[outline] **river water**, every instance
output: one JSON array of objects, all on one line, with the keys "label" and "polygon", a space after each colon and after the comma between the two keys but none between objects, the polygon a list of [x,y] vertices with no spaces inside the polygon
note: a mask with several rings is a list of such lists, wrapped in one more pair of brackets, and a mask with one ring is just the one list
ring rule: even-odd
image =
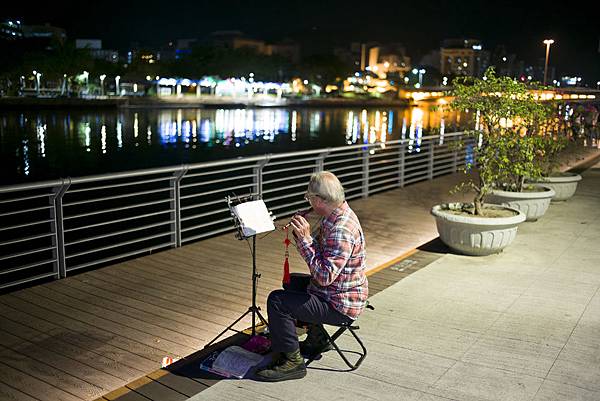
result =
[{"label": "river water", "polygon": [[450,133],[458,130],[461,125],[460,116],[423,106],[402,108],[321,108],[195,109],[137,109],[0,111],[0,153],[1,185],[154,167],[176,165],[245,156],[365,143],[384,142],[403,138],[415,140],[431,132]]}]

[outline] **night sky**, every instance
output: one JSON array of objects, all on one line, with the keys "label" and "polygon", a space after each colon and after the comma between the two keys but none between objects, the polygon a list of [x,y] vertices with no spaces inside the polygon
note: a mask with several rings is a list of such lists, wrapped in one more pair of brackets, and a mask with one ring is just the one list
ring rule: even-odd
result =
[{"label": "night sky", "polygon": [[333,45],[341,45],[354,41],[403,42],[415,64],[423,54],[439,47],[440,41],[446,38],[465,37],[482,39],[486,49],[491,50],[498,44],[505,45],[509,53],[516,53],[518,58],[534,64],[546,55],[542,39],[551,38],[556,41],[551,50],[550,63],[562,75],[582,75],[592,84],[600,79],[600,2],[569,2],[557,6],[549,1],[398,1],[300,1],[296,0],[282,1],[177,1],[101,1],[71,2],[49,1],[35,5],[26,1],[3,7],[3,16],[23,18],[25,23],[49,23],[66,28],[69,38],[103,38],[105,48],[126,49],[132,41],[145,45],[159,45],[169,40],[201,37],[214,30],[240,30],[257,39],[275,40],[289,38],[301,43],[305,52],[319,52]]}]

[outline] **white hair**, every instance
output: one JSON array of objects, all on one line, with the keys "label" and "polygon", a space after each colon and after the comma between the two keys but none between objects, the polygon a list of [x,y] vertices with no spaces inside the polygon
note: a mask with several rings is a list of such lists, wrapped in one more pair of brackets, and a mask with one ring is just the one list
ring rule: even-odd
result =
[{"label": "white hair", "polygon": [[335,205],[341,204],[345,199],[344,189],[338,178],[332,173],[328,171],[313,173],[308,184],[308,192],[318,196],[328,203]]}]

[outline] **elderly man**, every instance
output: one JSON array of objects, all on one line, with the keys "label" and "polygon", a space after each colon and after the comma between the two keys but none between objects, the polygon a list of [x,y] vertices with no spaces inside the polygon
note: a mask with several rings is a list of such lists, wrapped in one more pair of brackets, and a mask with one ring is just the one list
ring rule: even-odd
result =
[{"label": "elderly man", "polygon": [[[308,265],[310,276],[303,288],[297,283],[292,283],[293,289],[275,290],[269,296],[267,304],[272,344],[272,350],[276,353],[272,364],[257,373],[257,378],[266,381],[278,381],[303,378],[306,374],[306,368],[302,354],[310,356],[331,347],[324,333],[323,323],[337,325],[350,322],[358,317],[364,308],[368,294],[368,283],[365,273],[365,239],[359,220],[345,200],[344,189],[335,175],[329,172],[321,172],[312,175],[305,198],[310,204],[314,212],[323,218],[316,232],[311,236],[311,226],[304,217],[297,215],[292,218],[291,223],[298,251]],[[307,339],[299,345],[295,324],[296,320],[309,323]]]}]

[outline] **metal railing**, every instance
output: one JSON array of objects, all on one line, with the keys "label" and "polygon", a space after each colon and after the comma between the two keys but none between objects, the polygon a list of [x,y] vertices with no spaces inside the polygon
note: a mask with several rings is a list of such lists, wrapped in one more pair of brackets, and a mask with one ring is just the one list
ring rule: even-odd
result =
[{"label": "metal railing", "polygon": [[190,242],[232,230],[229,211],[224,200],[225,195],[254,193],[262,196],[270,210],[279,217],[289,215],[306,205],[303,197],[309,177],[315,171],[329,170],[337,175],[345,188],[347,199],[363,197],[456,171],[468,156],[469,146],[458,152],[450,144],[462,139],[462,132],[443,135],[393,141],[382,144],[366,144],[251,157],[170,167],[58,180],[0,188],[0,289],[49,277],[64,278],[71,272],[169,248],[178,247]]}]

